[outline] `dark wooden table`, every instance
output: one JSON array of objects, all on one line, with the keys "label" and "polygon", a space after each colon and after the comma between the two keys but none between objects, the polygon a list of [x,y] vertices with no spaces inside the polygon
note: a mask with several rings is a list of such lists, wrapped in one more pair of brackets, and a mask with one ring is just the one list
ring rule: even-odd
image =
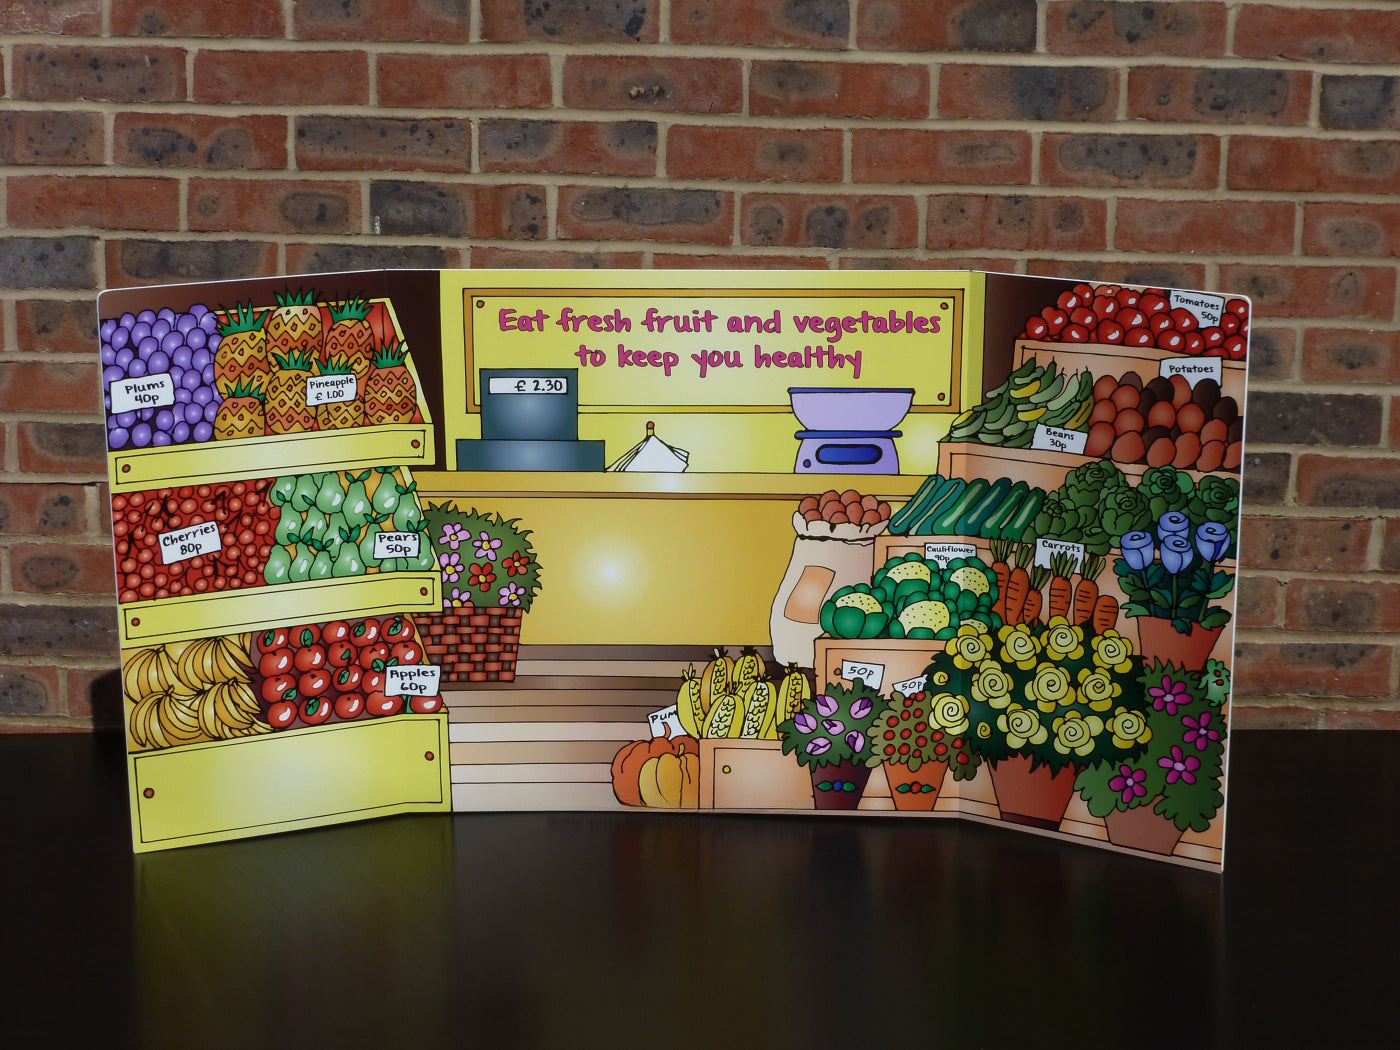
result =
[{"label": "dark wooden table", "polygon": [[9,1047],[436,1047],[440,1046],[661,1047],[1320,1047],[1397,1045],[1400,920],[1400,733],[1241,732],[1233,743],[1224,877],[964,823],[709,815],[547,814],[410,817],[141,856],[131,855],[121,740],[108,736],[0,736],[0,889],[5,894],[0,1042]]}]

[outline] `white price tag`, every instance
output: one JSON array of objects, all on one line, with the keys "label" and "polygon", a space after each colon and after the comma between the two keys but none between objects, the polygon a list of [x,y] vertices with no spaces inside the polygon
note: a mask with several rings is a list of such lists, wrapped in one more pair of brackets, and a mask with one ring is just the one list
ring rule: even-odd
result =
[{"label": "white price tag", "polygon": [[1160,363],[1160,376],[1169,379],[1175,375],[1182,375],[1192,387],[1203,379],[1210,378],[1220,384],[1222,376],[1222,358],[1201,356],[1197,357],[1167,358]]},{"label": "white price tag", "polygon": [[884,671],[884,665],[859,661],[844,660],[841,665],[840,678],[853,682],[858,680],[863,681],[871,688],[877,690],[881,687]]},{"label": "white price tag", "polygon": [[1037,424],[1033,435],[1032,448],[1038,450],[1065,452],[1082,455],[1086,446],[1088,432],[1063,429]]},{"label": "white price tag", "polygon": [[405,532],[380,532],[375,535],[372,555],[377,559],[416,558],[420,552],[421,533]]},{"label": "white price tag", "polygon": [[1082,562],[1084,555],[1084,547],[1082,543],[1049,539],[1037,538],[1033,565],[1051,568],[1051,558],[1056,555],[1067,554],[1073,558],[1076,567]]},{"label": "white price tag", "polygon": [[891,687],[893,691],[909,696],[924,689],[926,685],[926,675],[921,675],[895,684]]},{"label": "white price tag", "polygon": [[135,411],[140,409],[166,407],[175,404],[175,389],[173,379],[169,373],[158,374],[115,381],[110,385],[111,415]]},{"label": "white price tag", "polygon": [[440,666],[423,664],[406,666],[392,665],[385,668],[384,692],[386,696],[430,696],[438,694],[440,690]]},{"label": "white price tag", "polygon": [[217,523],[207,522],[160,534],[158,538],[162,564],[166,565],[219,551],[223,545]]},{"label": "white price tag", "polygon": [[357,395],[357,380],[355,374],[329,375],[308,377],[306,381],[306,397],[308,406],[316,406],[334,403],[346,403],[354,401]]},{"label": "white price tag", "polygon": [[1169,297],[1171,309],[1183,308],[1194,315],[1202,328],[1219,326],[1225,307],[1225,299],[1219,296],[1179,290],[1172,290]]},{"label": "white price tag", "polygon": [[492,395],[511,394],[568,394],[568,379],[562,376],[510,377],[493,376],[488,379],[487,391]]},{"label": "white price tag", "polygon": [[653,737],[669,736],[673,737],[689,735],[679,721],[677,705],[674,704],[648,715],[648,724]]},{"label": "white price tag", "polygon": [[961,558],[972,558],[977,556],[977,549],[974,544],[945,542],[929,542],[924,544],[924,556],[926,560],[934,562],[941,568],[945,568],[953,560]]}]

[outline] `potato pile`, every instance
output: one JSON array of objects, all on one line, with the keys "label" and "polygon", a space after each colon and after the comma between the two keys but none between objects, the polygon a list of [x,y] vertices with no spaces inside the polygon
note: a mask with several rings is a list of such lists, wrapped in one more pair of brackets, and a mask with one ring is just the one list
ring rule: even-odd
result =
[{"label": "potato pile", "polygon": [[832,525],[849,523],[859,525],[878,525],[891,517],[891,506],[871,495],[862,495],[851,488],[839,493],[834,489],[817,496],[804,497],[799,506],[799,512],[806,523],[822,521]]}]

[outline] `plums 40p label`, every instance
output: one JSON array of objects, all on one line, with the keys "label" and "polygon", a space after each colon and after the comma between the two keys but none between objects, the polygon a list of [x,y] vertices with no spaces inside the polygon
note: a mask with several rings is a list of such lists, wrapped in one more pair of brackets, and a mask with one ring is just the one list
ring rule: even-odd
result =
[{"label": "plums 40p label", "polygon": [[438,694],[440,690],[440,666],[427,664],[406,666],[391,665],[385,668],[384,693],[388,696],[429,696]]},{"label": "plums 40p label", "polygon": [[1088,436],[1087,432],[1062,429],[1038,424],[1035,429],[1031,448],[1038,450],[1064,452],[1082,455],[1085,449]]},{"label": "plums 40p label", "polygon": [[175,403],[175,388],[172,376],[168,373],[157,374],[119,380],[112,383],[109,390],[111,399],[111,415],[151,408],[167,407]]},{"label": "plums 40p label", "polygon": [[207,522],[159,534],[159,546],[162,563],[166,565],[217,552],[221,549],[222,543],[217,523]]},{"label": "plums 40p label", "polygon": [[373,554],[376,559],[415,558],[419,556],[421,534],[406,532],[380,532],[374,535]]}]

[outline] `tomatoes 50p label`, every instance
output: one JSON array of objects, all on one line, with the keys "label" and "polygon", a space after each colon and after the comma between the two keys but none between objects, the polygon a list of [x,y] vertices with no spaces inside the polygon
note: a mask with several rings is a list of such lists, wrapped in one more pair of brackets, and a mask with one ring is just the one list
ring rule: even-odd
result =
[{"label": "tomatoes 50p label", "polygon": [[159,534],[159,545],[162,563],[167,565],[199,556],[218,552],[223,546],[217,523],[207,522],[184,528]]},{"label": "tomatoes 50p label", "polygon": [[440,667],[433,665],[421,665],[405,666],[391,665],[385,668],[384,692],[386,696],[423,696],[436,695],[440,690]]}]

